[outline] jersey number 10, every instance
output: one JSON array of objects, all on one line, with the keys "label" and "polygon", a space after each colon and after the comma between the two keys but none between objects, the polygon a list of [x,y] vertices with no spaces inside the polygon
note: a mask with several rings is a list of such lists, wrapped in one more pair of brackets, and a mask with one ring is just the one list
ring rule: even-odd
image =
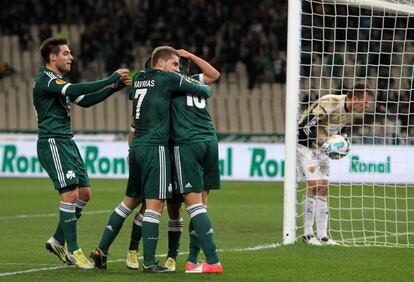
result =
[{"label": "jersey number 10", "polygon": [[204,109],[206,106],[206,99],[202,97],[195,96],[188,94],[187,95],[187,106],[195,106],[200,109]]}]

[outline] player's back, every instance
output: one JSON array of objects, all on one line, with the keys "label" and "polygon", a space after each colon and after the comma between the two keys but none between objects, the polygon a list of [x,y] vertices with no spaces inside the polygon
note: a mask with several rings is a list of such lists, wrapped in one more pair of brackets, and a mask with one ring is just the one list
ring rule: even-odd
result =
[{"label": "player's back", "polygon": [[51,82],[62,85],[67,83],[63,78],[46,67],[41,66],[35,80],[33,87],[33,101],[38,123],[39,133],[39,138],[62,137],[72,137],[73,133],[71,129],[70,120],[70,102],[69,97],[62,95],[55,90],[51,85]]},{"label": "player's back", "polygon": [[[208,99],[196,96],[189,93],[184,93],[173,97],[171,105],[172,131],[172,136],[174,144],[178,145],[201,142],[218,141],[209,111]],[[201,73],[192,77],[195,81],[203,83],[203,79]]]},{"label": "player's back", "polygon": [[134,78],[132,94],[133,106],[132,111],[132,126],[135,127],[135,135],[133,141],[132,146],[139,144],[145,144],[152,145],[156,144],[161,145],[167,145],[169,136],[170,110],[170,104],[171,94],[169,89],[170,77],[173,74],[169,72],[153,69],[149,69],[144,72],[142,72]]}]

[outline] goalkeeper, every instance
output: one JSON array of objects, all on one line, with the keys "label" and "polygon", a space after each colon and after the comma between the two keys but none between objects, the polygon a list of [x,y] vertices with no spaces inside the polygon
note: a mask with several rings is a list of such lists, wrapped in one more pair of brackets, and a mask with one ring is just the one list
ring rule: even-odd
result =
[{"label": "goalkeeper", "polygon": [[[345,127],[351,124],[353,119],[353,114],[357,114],[365,112],[374,95],[372,91],[368,90],[364,84],[359,83],[355,85],[353,89],[345,95],[326,95],[322,97],[307,108],[299,119],[298,174],[299,180],[307,180],[307,188],[303,196],[302,206],[304,219],[304,234],[303,238],[306,243],[314,245],[336,245],[337,243],[328,237],[327,233],[328,217],[328,207],[327,198],[329,183],[328,179],[329,173],[329,160],[327,153],[333,150],[332,146],[325,144],[327,137],[337,134],[344,134]],[[316,219],[316,223],[317,233],[315,238],[313,234],[313,224]]]}]

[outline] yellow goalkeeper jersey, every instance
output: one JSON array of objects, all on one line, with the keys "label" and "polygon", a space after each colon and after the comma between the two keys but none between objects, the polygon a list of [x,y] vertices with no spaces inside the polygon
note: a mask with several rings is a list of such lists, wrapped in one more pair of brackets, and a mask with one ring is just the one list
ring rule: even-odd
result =
[{"label": "yellow goalkeeper jersey", "polygon": [[299,124],[305,123],[304,121],[308,120],[311,115],[319,117],[319,120],[317,130],[317,138],[325,138],[332,135],[340,133],[341,129],[347,125],[351,124],[353,117],[352,113],[347,111],[345,105],[345,101],[346,95],[334,95],[326,95],[322,97],[311,105],[304,111],[299,120]]}]

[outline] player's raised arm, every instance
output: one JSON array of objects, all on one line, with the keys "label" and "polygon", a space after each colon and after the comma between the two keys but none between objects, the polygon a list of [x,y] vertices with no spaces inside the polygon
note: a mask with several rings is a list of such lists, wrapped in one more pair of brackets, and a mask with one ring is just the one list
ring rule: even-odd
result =
[{"label": "player's raised arm", "polygon": [[169,75],[170,82],[169,86],[170,84],[169,90],[173,91],[191,93],[196,96],[199,96],[204,98],[208,98],[212,96],[212,92],[211,87],[210,87],[206,85],[202,85],[197,81],[181,74],[171,72]]},{"label": "player's raised arm", "polygon": [[94,105],[99,103],[107,98],[116,92],[122,89],[126,86],[131,84],[131,79],[127,77],[123,80],[120,79],[114,83],[109,87],[106,87],[96,92],[85,95],[81,95],[73,96],[70,97],[71,102],[72,102],[82,107],[86,108]]},{"label": "player's raised arm", "polygon": [[[67,96],[71,97],[75,97],[79,96],[79,93],[86,94],[90,94],[100,90],[104,87],[117,82],[118,79],[123,78],[127,76],[128,70],[126,69],[120,69],[115,71],[112,75],[105,79],[91,82],[84,82],[76,84],[66,83],[60,88],[60,93]],[[55,85],[51,83],[51,89]]]},{"label": "player's raised arm", "polygon": [[176,51],[181,57],[182,58],[186,58],[190,60],[196,65],[198,66],[203,74],[203,83],[208,85],[218,80],[220,76],[220,72],[211,65],[208,62],[201,58],[183,49],[180,49]]}]

